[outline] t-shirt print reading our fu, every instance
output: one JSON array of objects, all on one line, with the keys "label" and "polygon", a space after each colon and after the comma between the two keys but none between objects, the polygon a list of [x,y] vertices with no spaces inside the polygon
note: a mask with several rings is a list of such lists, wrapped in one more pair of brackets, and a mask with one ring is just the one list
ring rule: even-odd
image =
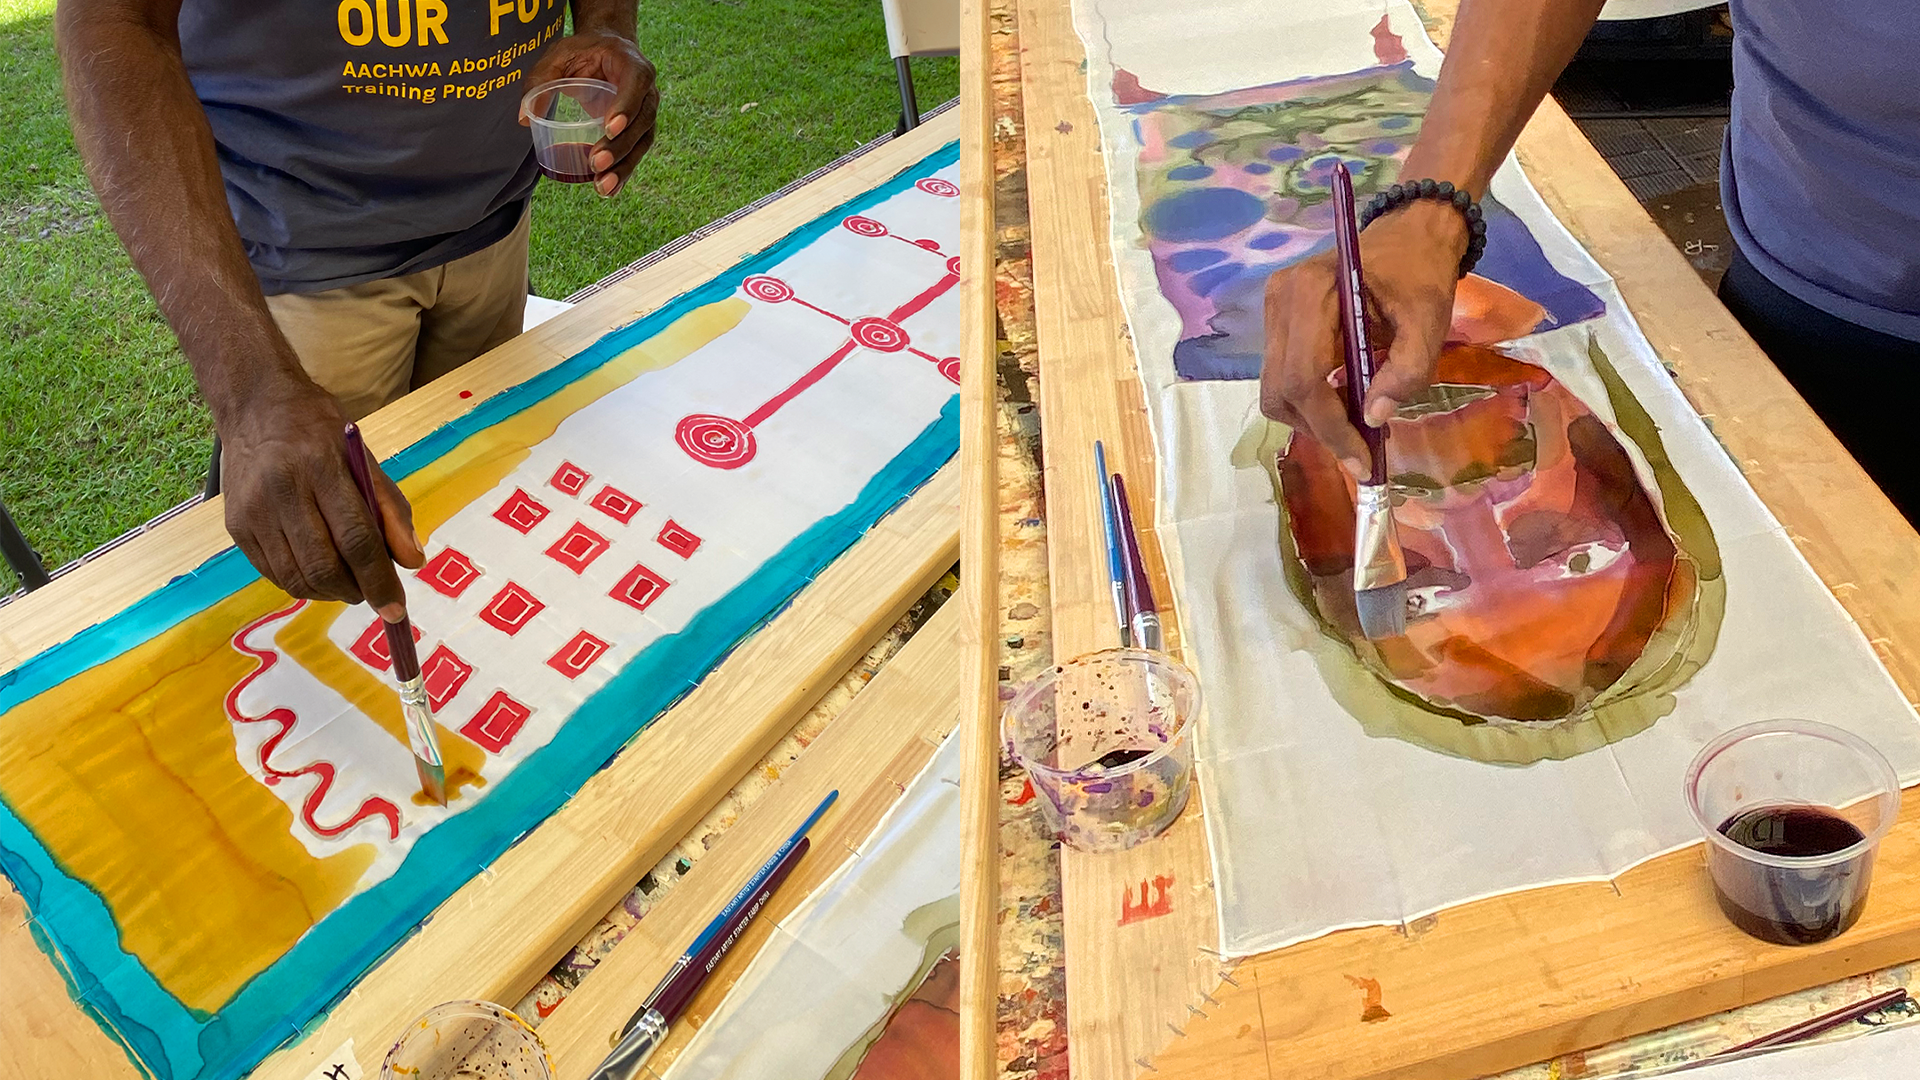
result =
[{"label": "t-shirt print reading our fu", "polygon": [[[685,629],[691,618],[751,576],[815,522],[850,502],[883,463],[942,413],[958,382],[955,236],[929,236],[926,209],[887,203],[852,215],[766,272],[746,277],[730,298],[697,309],[673,330],[702,342],[681,360],[650,371],[566,419],[489,490],[479,492],[426,538],[427,563],[405,579],[429,701],[441,728],[451,805],[422,805],[405,741],[354,703],[371,681],[391,686],[391,662],[378,618],[366,608],[292,602],[237,631],[231,644],[257,665],[225,698],[240,764],[289,806],[292,833],[318,858],[370,843],[376,852],[357,889],[390,876],[419,836],[470,805],[553,736],[574,710],[651,642]],[[952,181],[936,174],[893,201],[950,200],[959,194]]]}]

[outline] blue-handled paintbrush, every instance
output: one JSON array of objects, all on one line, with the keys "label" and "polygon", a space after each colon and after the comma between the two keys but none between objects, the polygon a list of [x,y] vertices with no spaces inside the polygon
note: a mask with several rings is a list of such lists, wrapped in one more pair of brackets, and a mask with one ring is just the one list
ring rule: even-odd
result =
[{"label": "blue-handled paintbrush", "polygon": [[640,1013],[636,1013],[636,1019],[672,983],[682,970],[692,964],[715,938],[725,931],[730,920],[741,907],[750,902],[790,852],[800,844],[804,837],[837,799],[838,791],[833,789],[826,796],[785,842],[780,845],[722,908],[675,962],[652,993],[645,999]]},{"label": "blue-handled paintbrush", "polygon": [[1121,646],[1126,647],[1132,645],[1132,639],[1128,601],[1128,574],[1110,489],[1103,442],[1095,440],[1096,477],[1099,489],[1111,588]]}]

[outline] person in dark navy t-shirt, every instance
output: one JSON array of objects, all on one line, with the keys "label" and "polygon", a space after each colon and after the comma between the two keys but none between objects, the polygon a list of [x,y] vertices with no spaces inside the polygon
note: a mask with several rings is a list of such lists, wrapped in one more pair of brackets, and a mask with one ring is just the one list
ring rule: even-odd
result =
[{"label": "person in dark navy t-shirt", "polygon": [[171,325],[210,408],[221,440],[227,528],[261,574],[297,597],[369,603],[394,620],[404,608],[394,561],[417,568],[423,557],[405,497],[375,468],[385,544],[344,466],[343,426],[520,332],[527,291],[528,201],[538,174],[519,102],[529,88],[559,77],[595,77],[615,84],[619,95],[590,159],[599,193],[613,196],[654,141],[655,69],[638,50],[633,0],[570,0],[574,33],[564,33],[569,4],[555,0],[331,0],[296,4],[237,0],[60,0],[55,26],[75,138],[103,207]]}]

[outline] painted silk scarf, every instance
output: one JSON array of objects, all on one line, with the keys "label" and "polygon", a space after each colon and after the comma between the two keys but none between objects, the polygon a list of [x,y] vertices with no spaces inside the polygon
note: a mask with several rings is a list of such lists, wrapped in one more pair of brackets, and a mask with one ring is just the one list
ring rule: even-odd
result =
[{"label": "painted silk scarf", "polygon": [[237,1077],[321,1012],[446,897],[559,806],[587,778],[956,451],[958,150],[951,145],[705,284],[443,427],[385,462],[411,500],[429,560],[407,583],[420,657],[449,772],[450,806],[421,806],[377,617],[364,607],[289,600],[230,549],[116,615],[0,677],[0,868],[27,899],[36,937],[68,978],[74,996],[149,1074],[169,1080]]},{"label": "painted silk scarf", "polygon": [[1328,246],[1330,168],[1345,161],[1363,195],[1394,181],[1421,124],[1440,59],[1405,0],[1335,0],[1308,6],[1225,0],[1202,15],[1146,0],[1076,0],[1075,12],[1109,168],[1113,253],[1160,457],[1158,524],[1187,648],[1209,698],[1197,746],[1224,952],[1245,956],[1350,926],[1398,923],[1484,896],[1612,875],[1699,837],[1682,799],[1682,773],[1698,746],[1737,724],[1774,716],[1812,717],[1852,729],[1880,747],[1909,781],[1920,777],[1920,724],[1863,639],[1676,389],[1605,273],[1557,222],[1511,160],[1496,174],[1486,205],[1489,247],[1476,273],[1462,282],[1432,391],[1389,420],[1389,473],[1408,569],[1408,633],[1377,643],[1360,634],[1352,594],[1353,485],[1322,446],[1258,413],[1266,277]]}]

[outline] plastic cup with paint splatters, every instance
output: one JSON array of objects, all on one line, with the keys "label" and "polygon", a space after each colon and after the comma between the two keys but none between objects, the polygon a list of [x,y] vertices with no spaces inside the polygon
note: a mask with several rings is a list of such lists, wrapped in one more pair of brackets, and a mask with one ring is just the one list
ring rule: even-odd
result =
[{"label": "plastic cup with paint splatters", "polygon": [[617,99],[618,91],[612,83],[590,78],[569,78],[546,83],[532,89],[522,99],[522,110],[531,128],[537,163],[543,174],[565,183],[587,183],[595,178],[590,161],[592,149],[605,135],[605,122]]},{"label": "plastic cup with paint splatters", "polygon": [[1197,722],[1201,696],[1194,675],[1186,668],[1166,655],[1137,649],[1114,649],[1085,656],[1051,669],[1022,688],[1006,708],[1001,730],[1006,748],[1026,770],[1050,828],[1063,843],[1080,850],[1097,852],[1126,849],[1161,833],[1179,816],[1189,796],[1193,766],[1192,731]]},{"label": "plastic cup with paint splatters", "polygon": [[536,1032],[525,1020],[504,1007],[485,1001],[462,1000],[437,1005],[410,1023],[388,1053],[382,1067],[381,1080],[553,1080],[551,1056]]}]

